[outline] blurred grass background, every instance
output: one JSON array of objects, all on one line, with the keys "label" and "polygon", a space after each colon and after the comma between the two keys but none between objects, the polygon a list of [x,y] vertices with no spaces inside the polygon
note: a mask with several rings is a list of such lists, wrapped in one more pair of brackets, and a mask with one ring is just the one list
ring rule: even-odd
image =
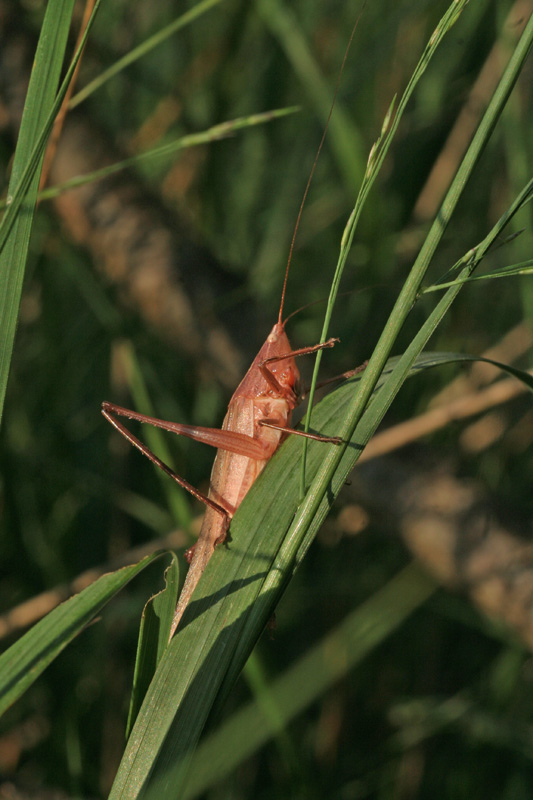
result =
[{"label": "blurred grass background", "polygon": [[[236,117],[298,103],[299,113],[157,162],[40,205],[36,222],[1,438],[2,479],[1,610],[8,610],[177,527],[186,547],[188,526],[200,510],[159,479],[151,465],[113,436],[98,411],[102,399],[141,407],[144,382],[156,416],[205,425],[219,426],[233,389],[275,320],[286,259],[296,215],[329,108],[342,56],[359,7],[319,0],[289,4],[268,0],[251,4],[225,0],[112,79],[71,112],[49,184]],[[517,635],[489,622],[462,596],[441,590],[400,629],[208,794],[209,798],[530,797],[533,789],[532,661]],[[452,165],[438,161],[454,134],[460,138],[494,84],[506,52],[532,6],[495,1],[471,3],[424,78],[362,220],[331,331],[342,341],[323,361],[330,376],[359,364],[368,356],[438,202],[437,178],[451,179]],[[139,615],[146,599],[161,585],[156,567],[140,578],[67,650],[1,722],[0,769],[5,783],[41,798],[52,788],[70,797],[106,796],[122,750]],[[370,150],[394,94],[402,90],[446,3],[424,1],[367,4],[345,68],[332,124],[303,215],[289,281],[285,313],[326,296],[345,222]],[[358,506],[348,494],[296,576],[278,612],[275,638],[264,637],[257,652],[266,677],[278,676],[410,560],[409,552],[390,520],[368,515],[358,536],[346,519]],[[487,519],[503,519],[508,529],[527,538],[531,509],[531,407],[519,396],[476,432],[470,421],[455,423],[402,452],[398,471],[448,470],[460,485],[477,487]],[[531,175],[531,65],[481,161],[434,263],[434,280],[480,239]],[[533,295],[528,278],[474,284],[462,293],[432,344],[433,349],[481,353],[531,318]],[[43,12],[39,2],[0,3],[0,154],[5,186],[32,52]],[[103,5],[81,67],[79,88],[185,10],[178,3],[117,1]],[[388,417],[389,426],[423,411],[455,373],[438,369],[408,383]],[[177,470],[196,486],[206,487],[213,453],[188,441],[168,441]],[[530,211],[526,208],[514,226],[527,232],[491,255],[489,268],[519,262],[531,254]],[[316,342],[324,307],[317,303],[291,320],[289,334],[295,347]],[[225,707],[228,715],[260,687],[250,670]],[[431,300],[417,304],[410,323],[416,331]],[[456,548],[471,546],[467,520]],[[19,632],[2,628],[5,646]],[[528,342],[526,328],[519,328],[518,341]]]}]

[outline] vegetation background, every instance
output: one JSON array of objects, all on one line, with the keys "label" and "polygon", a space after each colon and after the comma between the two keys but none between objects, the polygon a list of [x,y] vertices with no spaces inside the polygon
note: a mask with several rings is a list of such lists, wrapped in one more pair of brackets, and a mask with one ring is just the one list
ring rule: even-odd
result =
[{"label": "vegetation background", "polygon": [[[104,84],[70,111],[50,175],[50,185],[223,121],[297,104],[300,111],[170,157],[136,163],[125,172],[41,204],[36,221],[1,439],[2,477],[1,610],[22,606],[28,617],[0,617],[0,631],[5,645],[48,609],[60,590],[87,570],[102,567],[171,532],[177,547],[190,545],[192,521],[202,510],[164,482],[149,463],[114,436],[98,412],[103,399],[149,410],[166,419],[219,426],[233,389],[276,319],[286,259],[298,209],[330,106],[346,43],[361,8],[324,0],[291,3],[222,1]],[[389,458],[361,468],[278,608],[276,631],[259,642],[257,653],[224,708],[224,719],[253,697],[279,722],[278,734],[208,789],[207,798],[530,797],[533,789],[533,721],[530,607],[531,405],[522,394],[499,410],[456,421]],[[352,368],[368,357],[439,200],[439,186],[449,183],[470,125],[494,84],[531,4],[473,0],[431,65],[414,98],[362,220],[331,330],[342,342],[324,358],[325,377]],[[161,583],[161,569],[154,566],[140,577],[71,645],[3,719],[0,734],[0,797],[105,797],[120,761],[141,609]],[[326,297],[344,226],[368,157],[394,94],[402,91],[447,2],[373,2],[364,8],[344,72],[333,119],[300,226],[289,280],[286,313]],[[442,588],[358,664],[351,666],[290,721],[264,684],[281,676],[361,603],[372,598],[411,558],[411,548],[463,595]],[[485,234],[531,175],[531,68],[529,64],[462,201],[433,265],[435,280]],[[480,354],[500,342],[500,357],[526,367],[533,294],[527,278],[473,284],[462,292],[432,343],[432,349]],[[5,183],[43,6],[38,2],[1,3],[0,8],[0,155]],[[82,62],[78,89],[184,11],[180,4],[157,1],[135,3],[103,3]],[[405,491],[414,505],[422,477],[433,490],[432,504],[460,518],[455,538],[419,542],[403,522]],[[497,526],[506,532],[513,559],[500,549],[490,565],[511,564],[514,572],[493,576],[499,593],[486,602],[465,564]],[[408,382],[386,420],[388,426],[417,417],[457,372],[446,367]],[[196,486],[206,487],[213,453],[187,440],[166,440],[177,470]],[[320,303],[305,309],[288,324],[291,340],[296,347],[317,342],[324,309]],[[515,222],[526,233],[491,254],[490,268],[523,260],[531,253],[530,210]],[[424,320],[430,300],[417,304],[405,340]],[[496,624],[473,607],[472,599],[515,627]]]}]

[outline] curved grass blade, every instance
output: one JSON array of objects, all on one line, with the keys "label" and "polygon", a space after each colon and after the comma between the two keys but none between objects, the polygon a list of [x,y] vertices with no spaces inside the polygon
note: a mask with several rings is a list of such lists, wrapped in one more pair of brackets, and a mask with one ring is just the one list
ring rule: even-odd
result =
[{"label": "curved grass blade", "polygon": [[[482,362],[490,364],[520,381],[529,389],[533,389],[533,377],[531,373],[487,357],[448,351],[423,351],[416,358],[410,368],[408,377],[413,377],[418,373],[437,367],[465,362]],[[388,360],[377,384],[376,391],[383,385],[386,377],[392,373],[402,357],[396,356]],[[362,371],[351,379],[355,382],[362,380]],[[456,285],[461,285],[467,281],[461,281]]]},{"label": "curved grass blade", "polygon": [[138,563],[102,576],[83,591],[61,604],[34,626],[6,651],[0,657],[0,715],[4,712],[37,678],[51,662],[86,626],[109,600],[148,565],[164,554],[160,552],[146,557]]},{"label": "curved grass blade", "polygon": [[146,604],[142,613],[134,674],[133,687],[126,730],[126,738],[128,738],[149,685],[164,652],[168,644],[172,622],[178,598],[179,574],[179,566],[176,556],[172,553],[172,562],[165,571],[165,588],[150,599]]}]

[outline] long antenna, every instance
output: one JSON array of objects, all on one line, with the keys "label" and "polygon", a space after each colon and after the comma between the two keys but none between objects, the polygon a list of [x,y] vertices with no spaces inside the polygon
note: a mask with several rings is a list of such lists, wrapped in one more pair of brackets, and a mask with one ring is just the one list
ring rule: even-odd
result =
[{"label": "long antenna", "polygon": [[291,242],[285,274],[283,286],[278,320],[278,324],[282,325],[283,309],[290,266],[294,249],[296,237],[306,200],[322,148],[327,134],[339,89],[341,79],[352,42],[363,10],[366,3],[365,2],[354,25],[347,45],[345,51],[341,67],[338,76],[332,102],[329,111],[325,127],[315,157],[300,206]]}]

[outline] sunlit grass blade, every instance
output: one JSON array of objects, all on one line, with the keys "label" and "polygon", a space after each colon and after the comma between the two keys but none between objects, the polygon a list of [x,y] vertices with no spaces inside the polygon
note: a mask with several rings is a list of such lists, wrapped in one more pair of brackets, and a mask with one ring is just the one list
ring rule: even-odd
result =
[{"label": "sunlit grass blade", "polygon": [[[465,186],[502,112],[529,53],[533,39],[533,14],[529,20],[514,50],[434,221],[376,345],[363,376],[360,389],[344,431],[345,438],[350,438],[363,412],[395,342],[416,299],[432,258],[463,192]],[[365,200],[378,173],[402,114],[414,87],[426,68],[438,44],[457,19],[458,15],[466,5],[466,0],[452,4],[439,23],[400,101],[396,114],[384,123],[381,135],[370,154],[366,176],[344,234],[338,263],[333,280],[320,341],[326,340],[334,304],[348,253]],[[309,396],[309,409],[304,426],[309,427],[314,393],[322,352],[318,351]],[[303,446],[301,493],[305,492],[305,474],[307,443],[304,439]],[[528,185],[519,197],[519,205],[529,201],[530,189]],[[331,471],[335,470],[333,463],[340,458],[333,453]],[[470,277],[471,271],[467,271],[459,277]],[[476,254],[485,251],[481,246]]]},{"label": "sunlit grass blade", "polygon": [[165,588],[148,601],[142,613],[137,651],[132,692],[126,732],[126,738],[130,733],[133,725],[155,671],[168,644],[172,622],[178,598],[179,572],[179,565],[175,555],[171,554],[172,560],[170,565],[165,572]]},{"label": "sunlit grass blade", "polygon": [[[400,627],[413,612],[427,601],[436,588],[434,583],[416,564],[411,564],[360,606],[350,613],[342,623],[321,639],[268,687],[269,695],[279,714],[279,723],[285,731],[293,718],[318,699],[334,684],[345,677],[391,634]],[[188,800],[197,797],[226,776],[277,733],[268,717],[257,704],[251,703],[238,710],[198,747],[191,764],[190,776],[184,794]]]},{"label": "sunlit grass blade", "polygon": [[[332,500],[341,488],[343,478],[355,464],[360,454],[376,430],[426,345],[464,285],[463,279],[471,274],[506,226],[529,199],[529,186],[526,186],[482,242],[470,251],[470,256],[459,276],[458,283],[447,291],[421,328],[381,386],[379,377],[375,388],[379,388],[377,395],[361,415],[359,411],[360,397],[366,382],[366,370],[362,375],[358,391],[347,405],[345,414],[339,422],[338,433],[345,439],[349,439],[358,449],[352,461],[348,448],[344,453],[329,452],[312,483],[304,501],[299,508],[297,516],[286,537],[290,541],[292,531],[296,532],[301,525],[307,531],[301,539],[297,562],[303,557],[330,507]],[[521,371],[520,378],[526,385],[531,386],[531,376]],[[346,471],[340,466],[347,457],[351,467]],[[506,370],[513,375],[514,368],[506,366]],[[330,486],[330,495],[324,497]],[[341,482],[337,482],[340,474]]]},{"label": "sunlit grass blade", "polygon": [[203,0],[175,20],[134,48],[88,84],[73,97],[68,105],[71,110],[81,103],[108,81],[133,63],[140,59],[175,33],[198,18],[204,13],[220,3],[223,0]]},{"label": "sunlit grass blade", "polygon": [[47,140],[77,64],[80,58],[100,1],[97,1],[81,42],[57,96],[55,94],[61,72],[74,0],[52,0],[47,7],[29,86],[8,191],[8,205],[0,224],[0,419],[2,413],[11,359],[38,186],[40,169]]},{"label": "sunlit grass blade", "polygon": [[[473,276],[464,279],[461,283],[467,283],[519,276],[525,276],[533,274],[533,260],[530,259],[523,262],[505,267],[485,275]],[[439,283],[422,289],[419,294],[427,294],[452,287],[458,283],[458,280]]]},{"label": "sunlit grass blade", "polygon": [[[303,503],[295,511],[294,519],[288,518],[289,527],[277,554],[275,566],[265,578],[252,606],[228,672],[219,691],[219,697],[223,697],[232,686],[249,654],[252,644],[266,623],[293,572],[304,557],[333,503],[368,442],[381,422],[408,375],[416,374],[421,369],[428,369],[441,364],[477,360],[473,357],[450,354],[420,354],[423,348],[448,310],[460,289],[460,285],[449,290],[403,355],[394,361],[391,371],[385,368],[376,386],[376,395],[360,420],[350,438],[350,442],[334,469],[336,452],[330,450],[318,464],[310,459],[311,486]],[[364,377],[357,376],[332,393],[337,399],[335,412],[328,397],[316,406],[318,429],[327,436],[342,430]],[[531,389],[533,385],[533,376],[517,370],[520,380]],[[285,447],[298,447],[295,436]],[[505,364],[505,371],[515,374],[515,369]],[[332,411],[332,418],[324,414],[330,407]],[[282,495],[282,500],[289,505],[290,500]]]},{"label": "sunlit grass blade", "polygon": [[[339,256],[331,286],[320,341],[326,340],[340,283],[361,214],[373,185],[378,175],[407,105],[415,89],[444,37],[455,23],[469,0],[460,0],[451,4],[439,22],[418,63],[397,106],[395,97],[391,102],[383,123],[379,137],[371,149],[368,159],[365,174],[353,209],[347,223],[342,237]],[[416,296],[416,287],[420,282],[449,218],[449,214],[433,225],[417,260],[392,311],[388,322],[368,364],[357,413],[361,415],[382,369],[392,349],[393,344]],[[309,406],[305,423],[305,431],[309,430],[314,396],[322,355],[320,350],[316,356],[309,396]],[[301,484],[300,491],[303,498],[306,485],[306,462],[308,446],[305,439],[302,446]]]},{"label": "sunlit grass blade", "polygon": [[121,569],[103,576],[81,592],[60,605],[33,627],[0,656],[0,714],[4,712],[38,677],[43,671],[59,654],[84,628],[110,599],[147,566],[163,554],[157,553],[145,558],[138,563]]}]

